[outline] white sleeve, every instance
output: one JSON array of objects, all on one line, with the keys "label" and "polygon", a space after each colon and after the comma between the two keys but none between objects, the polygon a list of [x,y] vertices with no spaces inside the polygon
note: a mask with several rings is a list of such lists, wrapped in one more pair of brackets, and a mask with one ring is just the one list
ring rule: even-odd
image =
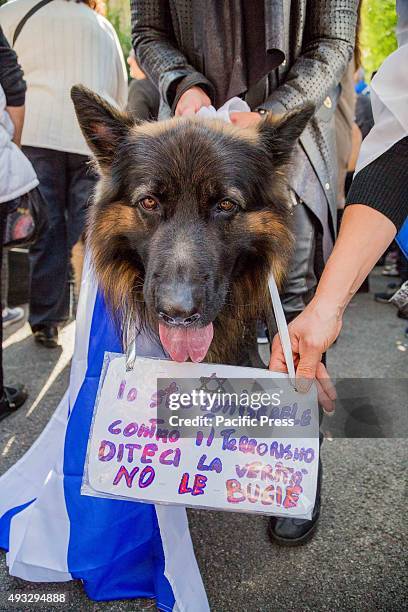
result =
[{"label": "white sleeve", "polygon": [[401,0],[397,3],[398,17],[397,34],[399,48],[386,58],[371,83],[371,102],[374,120],[375,124],[362,143],[356,167],[356,173],[371,163],[404,137],[408,136],[408,69],[405,69],[408,65],[408,2]]},{"label": "white sleeve", "polygon": [[119,39],[115,31],[114,32],[114,38],[116,49],[116,76],[117,86],[116,97],[116,101],[120,109],[124,109],[126,107],[128,95],[128,77],[124,58],[122,49],[120,44]]}]

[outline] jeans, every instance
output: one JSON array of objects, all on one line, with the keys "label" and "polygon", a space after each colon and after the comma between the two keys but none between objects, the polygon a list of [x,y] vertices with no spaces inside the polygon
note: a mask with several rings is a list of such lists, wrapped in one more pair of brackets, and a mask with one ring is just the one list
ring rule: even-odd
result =
[{"label": "jeans", "polygon": [[96,176],[88,165],[89,158],[83,155],[36,147],[26,146],[22,149],[33,165],[40,183],[39,188],[47,206],[49,227],[30,250],[30,303],[29,322],[34,331],[37,326],[58,324],[67,320],[69,312],[69,289],[70,255],[72,248],[84,232],[87,205],[96,181]]}]

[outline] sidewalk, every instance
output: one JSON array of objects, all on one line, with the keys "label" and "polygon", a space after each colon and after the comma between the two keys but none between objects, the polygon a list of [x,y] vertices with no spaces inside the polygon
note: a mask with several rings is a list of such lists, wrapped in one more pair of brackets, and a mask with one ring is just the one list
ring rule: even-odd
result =
[{"label": "sidewalk", "polygon": [[[406,529],[405,473],[408,442],[404,438],[377,439],[338,439],[324,442],[322,453],[324,468],[322,517],[319,529],[313,541],[301,548],[283,549],[271,545],[266,534],[267,518],[248,515],[202,511],[189,511],[192,535],[212,610],[216,612],[238,612],[348,611],[401,611],[406,609],[405,579]],[[48,350],[34,344],[28,326],[7,330],[4,355],[6,380],[24,381],[30,389],[30,402],[14,416],[0,424],[0,473],[4,472],[27,450],[46,424],[67,386],[70,359],[73,349],[74,323],[63,329],[61,349]],[[341,337],[328,354],[328,368],[335,377],[398,379],[408,383],[408,341],[403,335],[408,323],[397,318],[394,306],[375,303],[371,294],[358,294],[348,309]],[[0,553],[0,611],[27,610],[32,607],[7,603],[7,595],[13,592],[36,593],[67,593],[67,604],[48,607],[32,606],[36,610],[115,611],[155,610],[154,603],[137,601],[102,603],[89,603],[79,583],[33,585],[8,576],[4,554]],[[407,386],[400,385],[392,397],[393,410],[407,410]],[[372,276],[372,286],[375,291],[383,289],[388,281],[376,272]],[[383,410],[389,409],[386,399]]]}]

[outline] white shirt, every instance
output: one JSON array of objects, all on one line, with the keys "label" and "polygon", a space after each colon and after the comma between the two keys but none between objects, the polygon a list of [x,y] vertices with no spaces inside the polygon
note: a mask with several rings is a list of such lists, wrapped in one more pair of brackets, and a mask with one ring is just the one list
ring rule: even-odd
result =
[{"label": "white shirt", "polygon": [[387,57],[373,79],[370,87],[372,109],[375,124],[362,143],[356,169],[356,174],[392,147],[397,142],[408,135],[408,0],[397,0],[398,23],[396,32],[399,46],[397,50]]},{"label": "white shirt", "polygon": [[[21,144],[88,155],[90,152],[80,130],[70,96],[70,89],[75,84],[85,85],[116,106],[125,108],[127,97],[127,75],[123,55],[116,32],[110,22],[83,3],[77,3],[73,0],[52,0],[49,4],[38,10],[25,24],[14,46],[27,83],[26,112]],[[0,8],[0,22],[6,37],[11,45],[16,27],[24,16],[39,0],[12,0]]]},{"label": "white shirt", "polygon": [[26,193],[38,185],[38,181],[32,165],[19,148],[12,140],[14,132],[14,126],[9,115],[6,110],[6,96],[0,84],[0,205],[18,197]]}]

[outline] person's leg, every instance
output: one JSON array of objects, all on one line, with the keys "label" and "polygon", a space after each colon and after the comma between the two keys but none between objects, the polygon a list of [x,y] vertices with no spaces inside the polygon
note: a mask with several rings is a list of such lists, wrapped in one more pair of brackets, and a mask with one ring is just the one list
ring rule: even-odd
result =
[{"label": "person's leg", "polygon": [[14,307],[9,307],[8,304],[9,276],[8,255],[8,251],[6,248],[3,253],[3,260],[1,270],[1,291],[2,319],[3,327],[5,328],[24,319],[24,309],[18,306]]},{"label": "person's leg", "polygon": [[405,256],[401,249],[397,246],[398,250],[397,269],[402,283],[406,282],[408,279],[408,260]]},{"label": "person's leg", "polygon": [[48,228],[38,240],[30,249],[30,305],[29,322],[34,332],[47,328],[54,328],[68,318],[68,292],[66,279],[67,261],[67,243],[65,214],[66,208],[66,153],[43,148],[29,147],[24,147],[24,151],[32,163],[40,182],[39,188],[47,206],[48,222]]},{"label": "person's leg", "polygon": [[73,277],[75,281],[76,292],[78,292],[81,278],[84,253],[84,238],[86,219],[86,213],[91,195],[95,186],[97,178],[95,174],[91,169],[89,165],[89,158],[85,156],[71,153],[68,156],[68,216],[67,225],[68,249]]},{"label": "person's leg", "polygon": [[[0,421],[11,414],[16,410],[24,403],[28,396],[27,391],[23,385],[4,386],[3,369],[3,355],[2,351],[3,333],[3,325],[2,318],[0,318]],[[5,226],[7,215],[8,203],[2,203],[0,206],[0,287],[2,292],[2,271],[3,249],[3,241]]]},{"label": "person's leg", "polygon": [[321,240],[318,235],[321,234],[320,223],[313,213],[303,204],[299,204],[294,208],[293,223],[293,230],[295,237],[295,251],[293,255],[289,272],[282,294],[282,303],[288,323],[302,312],[313,296],[318,282],[316,266],[316,251],[317,241],[320,241],[320,250],[321,248]]},{"label": "person's leg", "polygon": [[[302,312],[313,296],[323,269],[322,229],[320,223],[313,213],[303,204],[298,204],[294,210],[294,219],[295,249],[286,283],[281,297],[287,320],[291,321]],[[319,469],[315,504],[311,520],[272,517],[269,522],[269,533],[272,540],[278,544],[291,546],[301,544],[309,540],[315,531],[320,513],[320,495],[322,476],[322,465],[319,457]],[[322,436],[320,436],[320,445],[322,442]]]},{"label": "person's leg", "polygon": [[2,258],[1,271],[1,302],[2,310],[6,309],[8,305],[8,254],[7,250],[4,250]]},{"label": "person's leg", "polygon": [[[0,284],[2,299],[3,304],[3,276],[2,272],[3,254],[3,239],[5,227],[5,223],[7,215],[7,203],[2,203],[4,204],[0,204],[0,278]],[[3,375],[2,349],[3,337],[3,323],[1,319],[0,324],[0,393],[3,398],[3,388],[4,384]]]}]

